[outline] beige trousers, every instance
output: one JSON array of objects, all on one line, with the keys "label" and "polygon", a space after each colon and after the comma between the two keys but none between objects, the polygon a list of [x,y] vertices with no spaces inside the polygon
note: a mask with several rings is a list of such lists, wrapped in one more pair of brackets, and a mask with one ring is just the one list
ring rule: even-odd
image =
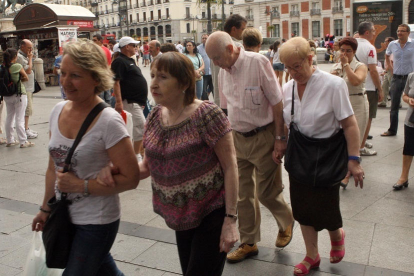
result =
[{"label": "beige trousers", "polygon": [[251,137],[245,137],[233,130],[234,143],[236,150],[237,160],[239,175],[239,194],[238,205],[239,229],[242,243],[254,244],[260,241],[260,227],[261,219],[259,201],[270,210],[276,220],[280,231],[284,231],[293,221],[293,217],[291,209],[285,201],[283,195],[283,189],[281,171],[281,166],[278,166],[272,159],[275,138],[274,133],[274,124],[271,124],[267,129]]}]

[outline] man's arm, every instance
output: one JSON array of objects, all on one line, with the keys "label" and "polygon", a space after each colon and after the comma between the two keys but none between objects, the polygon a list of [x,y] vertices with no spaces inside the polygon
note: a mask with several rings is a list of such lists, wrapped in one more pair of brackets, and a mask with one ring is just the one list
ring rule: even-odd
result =
[{"label": "man's arm", "polygon": [[378,102],[382,102],[384,96],[380,79],[376,66],[378,65],[374,64],[368,64],[369,72],[373,81],[374,84],[378,91]]},{"label": "man's arm", "polygon": [[[285,134],[284,128],[283,109],[283,101],[281,100],[280,102],[273,106],[272,107],[274,121],[275,127],[275,135],[278,136],[284,136]],[[274,150],[272,154],[273,161],[278,164],[281,164],[281,160],[283,157],[285,153],[287,144],[286,137],[284,140],[276,139],[274,143]]]},{"label": "man's arm", "polygon": [[121,113],[123,110],[123,106],[121,93],[120,82],[119,80],[116,80],[114,84],[114,95],[116,100],[115,109],[117,112]]}]

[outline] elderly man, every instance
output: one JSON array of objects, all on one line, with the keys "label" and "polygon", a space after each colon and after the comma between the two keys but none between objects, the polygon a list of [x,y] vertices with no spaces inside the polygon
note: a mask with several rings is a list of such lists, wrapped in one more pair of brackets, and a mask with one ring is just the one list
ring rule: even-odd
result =
[{"label": "elderly man", "polygon": [[22,65],[28,77],[28,81],[22,82],[25,87],[27,94],[27,105],[25,113],[25,128],[26,134],[28,139],[33,139],[38,137],[38,132],[34,131],[29,128],[29,117],[32,116],[33,108],[32,110],[33,97],[33,93],[35,89],[34,84],[34,77],[35,79],[33,68],[33,45],[31,41],[26,39],[21,40],[20,49],[17,58],[17,63]]},{"label": "elderly man", "polygon": [[153,58],[157,57],[157,56],[162,54],[160,50],[161,46],[160,42],[156,40],[153,40],[148,43],[150,53]]},{"label": "elderly man", "polygon": [[241,47],[236,47],[234,42],[228,33],[222,32],[215,32],[208,39],[206,43],[206,51],[212,62],[221,68],[218,77],[218,83],[222,108],[227,108],[229,120],[233,129],[233,135],[235,144],[239,174],[239,199],[238,203],[239,227],[242,243],[238,249],[228,254],[226,259],[230,262],[239,262],[250,256],[257,255],[258,251],[256,243],[260,241],[260,212],[259,201],[270,210],[275,218],[279,228],[279,232],[276,242],[276,247],[286,247],[292,239],[293,219],[292,212],[283,197],[283,186],[280,178],[276,177],[276,173],[280,168],[281,160],[286,149],[286,138],[284,134],[283,107],[281,90],[269,61],[265,56],[256,53],[244,51]]}]

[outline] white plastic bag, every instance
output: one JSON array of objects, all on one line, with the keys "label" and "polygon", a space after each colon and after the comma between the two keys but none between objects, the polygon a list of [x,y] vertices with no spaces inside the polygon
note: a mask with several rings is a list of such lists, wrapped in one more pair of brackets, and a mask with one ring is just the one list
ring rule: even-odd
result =
[{"label": "white plastic bag", "polygon": [[46,266],[46,255],[45,250],[42,239],[41,232],[34,232],[31,249],[30,250],[25,264],[23,276],[61,276],[64,270],[62,269],[51,269]]},{"label": "white plastic bag", "polygon": [[130,135],[131,141],[133,141],[133,123],[132,114],[124,110],[123,110],[121,114],[122,117],[126,125],[127,130],[129,135]]}]

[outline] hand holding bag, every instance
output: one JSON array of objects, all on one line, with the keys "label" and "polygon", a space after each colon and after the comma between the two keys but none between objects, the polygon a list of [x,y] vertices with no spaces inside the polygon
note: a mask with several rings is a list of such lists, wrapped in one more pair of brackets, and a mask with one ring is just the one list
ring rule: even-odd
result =
[{"label": "hand holding bag", "polygon": [[345,176],[348,170],[348,160],[347,143],[345,138],[343,129],[340,129],[337,133],[330,137],[320,139],[308,137],[301,133],[298,127],[293,121],[294,113],[294,85],[293,83],[292,94],[291,121],[290,126],[289,137],[285,157],[285,167],[291,177],[299,182],[310,186],[319,187],[329,187],[341,181]]},{"label": "hand holding bag", "polygon": [[[61,193],[61,199],[59,200],[54,196],[48,201],[48,205],[51,209],[51,213],[44,226],[42,235],[46,252],[46,263],[48,268],[65,268],[68,261],[75,232],[75,228],[71,221],[69,210],[69,206],[72,202],[67,199],[67,193]],[[72,146],[69,151],[65,161],[64,172],[70,171],[71,158],[76,148],[92,122],[101,111],[109,105],[102,102],[97,104],[88,115],[82,125]]]}]

